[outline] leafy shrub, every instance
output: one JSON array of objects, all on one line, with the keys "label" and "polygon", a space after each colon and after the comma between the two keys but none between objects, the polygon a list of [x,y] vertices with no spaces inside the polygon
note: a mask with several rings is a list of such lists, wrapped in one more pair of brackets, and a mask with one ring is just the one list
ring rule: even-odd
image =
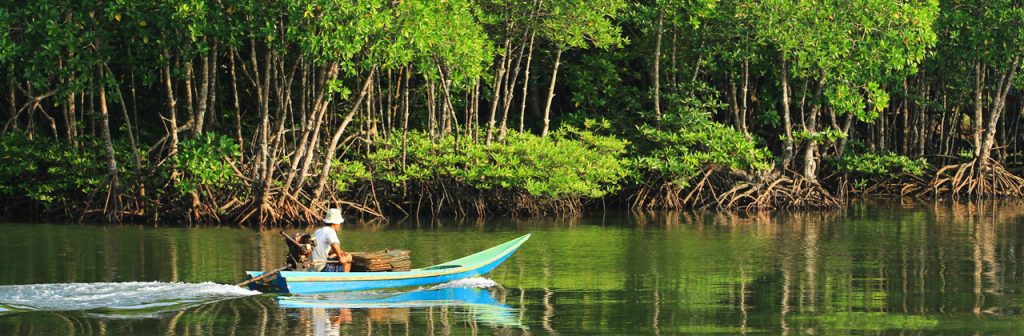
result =
[{"label": "leafy shrub", "polygon": [[854,175],[861,177],[876,178],[895,178],[901,176],[922,176],[931,167],[924,158],[916,159],[912,159],[908,157],[891,153],[878,154],[872,153],[864,153],[862,154],[846,154],[836,159],[835,164],[838,170],[843,173]]},{"label": "leafy shrub", "polygon": [[690,186],[690,182],[698,175],[703,168],[712,165],[718,165],[746,171],[760,170],[769,168],[770,152],[731,127],[712,121],[710,114],[724,106],[715,99],[712,89],[700,85],[689,87],[679,87],[666,94],[666,110],[659,124],[650,123],[638,126],[640,138],[636,140],[637,154],[633,161],[633,166],[647,179],[671,183],[683,188]]},{"label": "leafy shrub", "polygon": [[173,186],[180,194],[186,194],[197,190],[200,185],[207,185],[215,189],[227,189],[239,181],[227,160],[232,157],[237,157],[241,155],[240,147],[232,138],[214,133],[205,133],[197,137],[186,139],[180,143],[178,152],[174,159],[174,164],[182,173],[181,177]]},{"label": "leafy shrub", "polygon": [[356,183],[369,180],[372,176],[368,171],[366,166],[362,162],[356,161],[343,161],[333,160],[329,180],[333,181],[337,190],[340,191],[348,191],[350,186]]},{"label": "leafy shrub", "polygon": [[[598,198],[616,190],[620,181],[627,175],[628,170],[620,156],[625,152],[626,142],[613,137],[599,135],[572,127],[563,127],[546,138],[526,133],[511,132],[504,142],[495,142],[489,145],[464,137],[447,136],[434,140],[422,132],[410,132],[405,143],[405,156],[403,161],[403,143],[401,135],[394,134],[377,143],[366,159],[371,174],[355,176],[355,179],[372,176],[378,180],[396,184],[407,182],[424,182],[444,180],[455,181],[485,191],[510,190],[525,192],[532,196],[554,199],[575,198]],[[343,169],[357,169],[353,163]],[[335,181],[341,181],[340,175]]]},{"label": "leafy shrub", "polygon": [[85,196],[102,186],[106,180],[105,150],[95,139],[83,138],[79,149],[45,138],[30,139],[22,133],[9,133],[0,136],[0,158],[5,163],[0,166],[0,196],[10,199],[27,199],[40,203],[48,210],[54,209],[59,206],[70,206],[71,203],[84,200]]}]

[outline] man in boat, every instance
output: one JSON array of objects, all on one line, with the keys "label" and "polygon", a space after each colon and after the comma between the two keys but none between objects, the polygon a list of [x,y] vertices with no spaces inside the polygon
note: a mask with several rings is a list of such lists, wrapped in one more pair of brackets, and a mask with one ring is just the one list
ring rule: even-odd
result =
[{"label": "man in boat", "polygon": [[323,221],[323,226],[314,233],[313,238],[316,243],[312,253],[312,264],[309,271],[335,272],[349,272],[351,268],[352,256],[341,249],[340,242],[337,232],[341,230],[341,225],[344,221],[340,209],[334,208],[330,208],[327,212]]}]

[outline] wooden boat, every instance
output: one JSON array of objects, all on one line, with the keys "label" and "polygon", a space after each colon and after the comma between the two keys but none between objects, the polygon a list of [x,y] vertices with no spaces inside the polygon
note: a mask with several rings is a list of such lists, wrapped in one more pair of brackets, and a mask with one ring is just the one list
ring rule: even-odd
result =
[{"label": "wooden boat", "polygon": [[[248,284],[248,288],[267,293],[309,294],[346,291],[352,291],[432,285],[488,273],[502,263],[530,238],[530,233],[518,238],[465,257],[440,264],[408,271],[396,272],[324,272],[282,271],[277,274]],[[262,276],[264,272],[249,271],[246,278],[253,279]]]}]

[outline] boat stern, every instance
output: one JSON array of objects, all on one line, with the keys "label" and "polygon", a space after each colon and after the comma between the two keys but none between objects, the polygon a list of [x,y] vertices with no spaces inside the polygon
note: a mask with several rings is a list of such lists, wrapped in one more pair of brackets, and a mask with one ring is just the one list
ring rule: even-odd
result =
[{"label": "boat stern", "polygon": [[[273,293],[284,294],[289,293],[286,279],[278,274],[253,282],[247,285],[247,289],[258,291],[262,293]],[[263,272],[257,271],[246,271],[246,280],[255,278],[263,274]]]}]

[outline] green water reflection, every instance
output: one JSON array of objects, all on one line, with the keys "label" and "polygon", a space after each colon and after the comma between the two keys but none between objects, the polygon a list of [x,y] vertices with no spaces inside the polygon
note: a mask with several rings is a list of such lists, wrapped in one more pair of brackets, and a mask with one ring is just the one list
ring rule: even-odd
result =
[{"label": "green water reflection", "polygon": [[[1024,208],[1018,203],[980,204],[856,204],[843,211],[744,215],[711,213],[617,213],[574,219],[405,222],[348,226],[342,234],[344,248],[355,250],[399,248],[412,249],[414,266],[425,266],[457,258],[532,231],[534,237],[502,266],[486,277],[505,287],[488,291],[495,305],[502,307],[501,323],[472,304],[444,304],[381,308],[283,307],[277,297],[266,295],[248,296],[137,314],[119,311],[0,311],[0,334],[333,334],[434,335],[635,334],[965,334],[1016,334],[1024,330],[1024,280]],[[74,225],[0,224],[0,285],[70,282],[110,282],[141,281],[234,283],[244,270],[269,269],[283,262],[284,247],[277,233],[224,228],[192,229]]]}]

